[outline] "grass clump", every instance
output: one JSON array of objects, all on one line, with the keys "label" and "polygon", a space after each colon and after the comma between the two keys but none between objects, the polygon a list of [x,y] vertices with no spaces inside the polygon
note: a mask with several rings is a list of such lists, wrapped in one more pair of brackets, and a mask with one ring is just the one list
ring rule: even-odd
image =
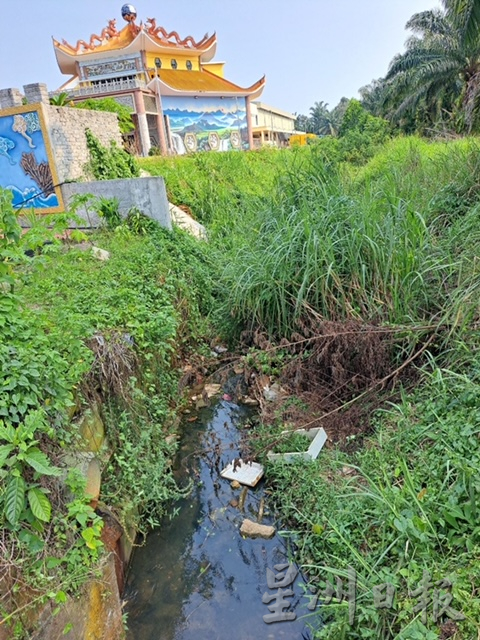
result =
[{"label": "grass clump", "polygon": [[[276,462],[271,469],[277,506],[292,532],[298,545],[297,559],[308,573],[309,579],[323,593],[328,580],[335,584],[336,575],[343,578],[346,590],[348,568],[353,567],[357,573],[357,615],[354,625],[349,624],[348,603],[335,600],[320,611],[325,627],[316,637],[336,639],[438,638],[451,618],[443,613],[435,618],[432,599],[426,606],[427,621],[422,621],[421,610],[415,609],[420,599],[412,595],[427,570],[438,590],[442,579],[451,582],[452,608],[462,613],[465,619],[455,621],[455,628],[461,638],[475,638],[479,630],[480,594],[476,585],[479,575],[480,531],[477,516],[480,487],[477,471],[480,453],[478,426],[480,419],[480,369],[476,353],[473,365],[461,374],[439,369],[432,370],[424,387],[377,415],[377,431],[362,450],[348,456],[337,450],[324,450],[316,462],[288,465]],[[383,609],[374,607],[375,588],[386,583],[393,585],[397,594],[391,608]],[[435,597],[433,584],[429,595]],[[450,590],[443,587],[442,597]]]},{"label": "grass clump", "polygon": [[[228,254],[221,283],[224,287],[225,312],[233,313],[243,322],[264,326],[271,334],[282,335],[295,329],[297,321],[310,307],[327,320],[355,319],[373,323],[384,322],[395,324],[437,322],[452,314],[452,309],[460,300],[462,292],[478,285],[477,265],[472,256],[457,252],[459,226],[444,234],[445,218],[417,207],[415,202],[374,182],[361,188],[337,166],[330,166],[313,154],[308,161],[283,175],[269,201],[256,212],[255,222],[236,220],[236,242]],[[468,215],[474,219],[477,213],[473,210]]]}]

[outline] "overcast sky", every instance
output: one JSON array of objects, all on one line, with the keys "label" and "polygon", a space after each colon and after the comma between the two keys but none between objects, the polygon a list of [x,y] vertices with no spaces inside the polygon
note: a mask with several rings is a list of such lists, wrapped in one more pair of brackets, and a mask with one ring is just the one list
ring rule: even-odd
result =
[{"label": "overcast sky", "polygon": [[[313,102],[323,100],[333,107],[342,96],[354,97],[361,86],[384,74],[393,55],[402,50],[408,34],[404,27],[411,14],[438,6],[436,0],[295,0],[169,0],[140,0],[136,5],[139,21],[152,16],[169,31],[176,30],[183,38],[191,34],[198,40],[207,32],[216,31],[218,38],[217,60],[226,62],[226,78],[242,86],[249,86],[266,73],[267,86],[260,100],[291,112],[306,113]],[[120,10],[123,3],[116,0],[18,0],[2,3],[0,49],[0,88],[19,87],[32,82],[46,82],[50,91],[56,89],[67,79],[59,73],[50,36],[74,43],[79,39],[88,40],[92,33],[99,34],[109,19],[117,18],[117,28],[123,27]]]}]

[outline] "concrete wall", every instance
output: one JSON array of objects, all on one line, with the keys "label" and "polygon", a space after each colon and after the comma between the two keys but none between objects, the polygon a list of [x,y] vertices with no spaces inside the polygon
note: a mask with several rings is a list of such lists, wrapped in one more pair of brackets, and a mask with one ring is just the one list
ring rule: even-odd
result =
[{"label": "concrete wall", "polygon": [[42,104],[43,112],[56,166],[58,178],[60,183],[71,180],[86,178],[85,166],[90,160],[89,152],[86,143],[85,130],[90,129],[94,136],[99,140],[101,144],[109,148],[112,140],[122,147],[122,140],[116,114],[68,107],[58,107]]},{"label": "concrete wall", "polygon": [[[57,107],[50,105],[47,86],[42,83],[33,83],[23,87],[28,105],[35,109],[41,109],[45,123],[59,182],[88,178],[84,167],[90,159],[86,143],[85,130],[89,128],[100,143],[108,148],[113,140],[122,147],[122,139],[117,115],[112,113],[80,109],[69,107]],[[0,90],[0,116],[3,109],[8,111],[10,115],[18,108],[21,114],[25,109],[22,105],[22,94],[17,88],[9,88]]]},{"label": "concrete wall", "polygon": [[[137,207],[141,212],[159,222],[161,226],[171,229],[171,218],[164,180],[162,177],[145,177],[126,180],[125,179],[64,184],[61,188],[64,202],[67,209],[72,196],[76,194],[91,194],[98,197],[111,198],[118,198],[120,205],[120,212],[124,217],[132,207]],[[102,221],[97,215],[91,213],[87,216],[87,211],[80,210],[76,213],[85,220],[87,226],[98,226]]]},{"label": "concrete wall", "polygon": [[[121,600],[116,579],[114,557],[112,553],[105,561],[99,578],[89,580],[82,590],[82,594],[77,599],[69,598],[58,614],[53,617],[52,612],[53,606],[47,607],[39,617],[39,631],[32,636],[32,640],[62,640],[66,637],[70,640],[121,640],[126,637],[123,625]],[[67,624],[72,625],[70,632],[66,636],[63,632]]]},{"label": "concrete wall", "polygon": [[251,109],[252,124],[254,128],[261,127],[273,131],[277,131],[289,133],[293,133],[295,128],[295,117],[294,115],[264,104],[259,102],[252,102]]}]

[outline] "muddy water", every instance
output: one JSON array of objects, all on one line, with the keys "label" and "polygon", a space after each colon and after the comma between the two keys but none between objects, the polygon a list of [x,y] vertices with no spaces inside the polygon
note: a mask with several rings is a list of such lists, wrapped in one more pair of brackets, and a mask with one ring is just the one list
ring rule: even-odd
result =
[{"label": "muddy water", "polygon": [[[243,513],[233,504],[240,499],[240,491],[232,489],[229,482],[220,478],[219,472],[239,453],[239,427],[247,416],[246,409],[221,399],[214,406],[201,411],[196,422],[186,424],[176,464],[176,475],[180,479],[190,478],[195,486],[189,497],[177,504],[178,513],[174,518],[165,520],[159,530],[150,535],[144,547],[136,549],[127,581],[126,594],[129,632],[127,640],[298,640],[311,637],[302,617],[309,614],[300,576],[290,588],[295,594],[288,599],[292,606],[286,612],[294,612],[297,619],[266,624],[262,617],[269,614],[268,605],[262,602],[262,595],[276,592],[267,586],[267,569],[289,561],[289,554],[283,537],[277,536],[271,540],[241,538],[239,528],[244,516],[256,521],[263,490],[262,485],[248,491]],[[273,520],[267,509],[262,523],[271,524]]]}]

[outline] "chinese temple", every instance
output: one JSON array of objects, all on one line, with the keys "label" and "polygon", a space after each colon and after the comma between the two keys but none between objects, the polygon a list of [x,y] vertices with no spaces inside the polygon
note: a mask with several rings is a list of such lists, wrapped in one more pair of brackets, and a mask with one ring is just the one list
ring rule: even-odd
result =
[{"label": "chinese temple", "polygon": [[224,63],[214,61],[217,43],[216,35],[206,35],[198,41],[191,36],[181,38],[176,31],[169,32],[157,24],[154,17],[137,24],[137,13],[133,5],[123,5],[122,16],[127,24],[119,31],[115,19],[110,20],[100,34],[92,34],[88,40],[79,40],[74,44],[53,40],[56,56],[61,72],[72,76],[58,91],[67,92],[74,103],[90,98],[111,97],[131,110],[135,125],[135,145],[139,154],[147,156],[152,146],[158,147],[162,153],[184,153],[199,150],[221,150],[254,148],[250,109],[251,102],[260,96],[265,84],[265,77],[246,89],[224,78]]}]

